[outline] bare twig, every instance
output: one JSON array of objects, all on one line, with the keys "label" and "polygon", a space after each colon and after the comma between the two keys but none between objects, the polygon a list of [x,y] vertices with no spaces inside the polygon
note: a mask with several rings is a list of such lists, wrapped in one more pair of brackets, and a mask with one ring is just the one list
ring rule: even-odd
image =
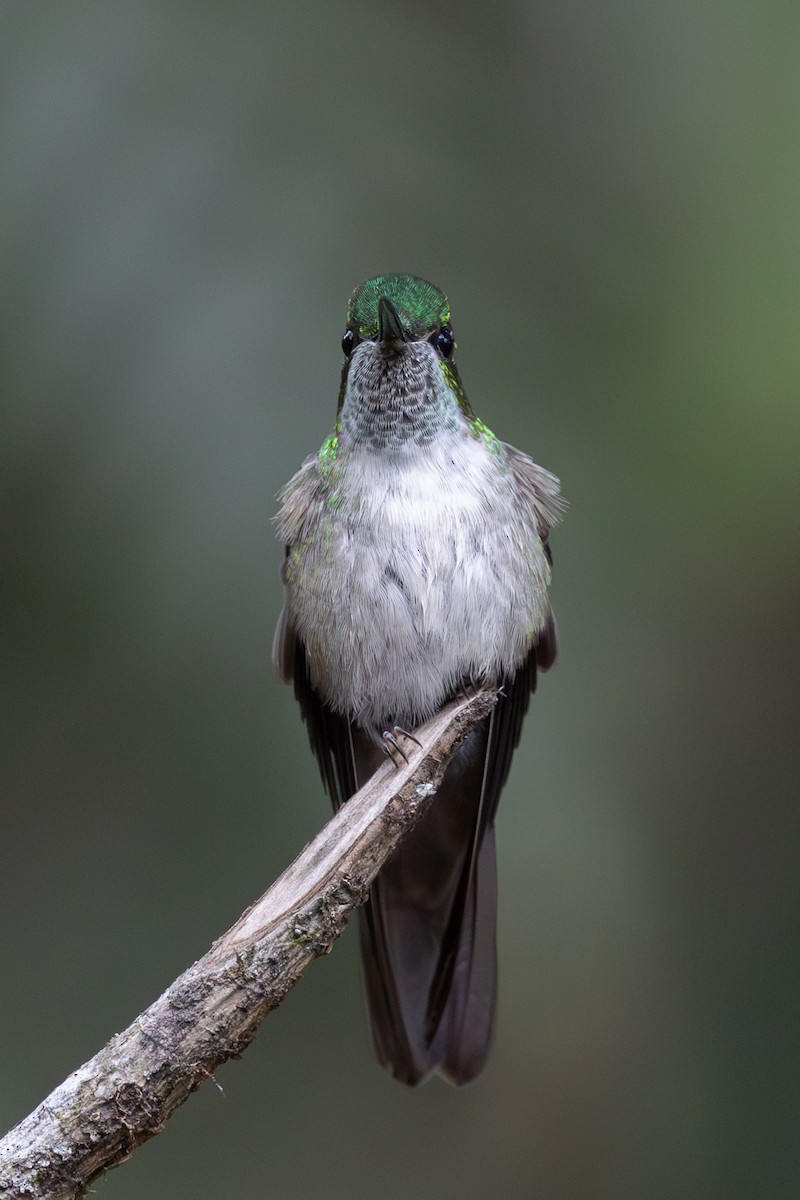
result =
[{"label": "bare twig", "polygon": [[84,1195],[93,1177],[125,1160],[140,1143],[160,1132],[176,1108],[226,1060],[241,1053],[252,1040],[264,1017],[280,1003],[312,959],[329,950],[384,862],[431,801],[452,754],[495,701],[494,693],[483,692],[448,707],[418,731],[421,746],[399,770],[388,763],[341,809],[257,903],[123,1032],[115,1036],[96,1056],[72,1074],[0,1142],[0,1198],[70,1200]]}]

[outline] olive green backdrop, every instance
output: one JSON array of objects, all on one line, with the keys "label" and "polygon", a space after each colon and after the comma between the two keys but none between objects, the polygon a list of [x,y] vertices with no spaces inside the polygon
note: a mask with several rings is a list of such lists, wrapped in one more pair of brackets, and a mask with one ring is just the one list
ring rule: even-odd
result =
[{"label": "olive green backdrop", "polygon": [[539,690],[499,815],[501,996],[497,1042],[486,1074],[462,1093],[435,1082],[410,1093],[376,1067],[367,1042],[352,929],[267,1021],[253,1046],[180,1110],[165,1132],[95,1187],[106,1200],[292,1197],[593,1200],[795,1197],[798,1183],[800,917],[797,712],[800,183],[800,13],[794,3],[565,1],[475,3],[347,0],[310,3],[6,0],[0,13],[0,477],[2,720],[0,863],[0,1126],[9,1127],[162,990],[272,880],[329,813],[291,694],[273,678],[269,662],[281,553],[269,527],[277,489],[331,428],[347,295],[366,276],[395,269],[429,276],[451,296],[461,372],[475,409],[496,432],[560,475],[572,509],[553,541],[563,654]]}]

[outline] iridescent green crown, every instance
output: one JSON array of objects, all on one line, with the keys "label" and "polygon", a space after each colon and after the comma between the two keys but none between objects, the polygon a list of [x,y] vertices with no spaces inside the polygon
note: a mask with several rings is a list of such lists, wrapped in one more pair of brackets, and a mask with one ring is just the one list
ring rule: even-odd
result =
[{"label": "iridescent green crown", "polygon": [[449,302],[443,292],[427,281],[415,276],[400,274],[388,274],[369,279],[358,287],[351,296],[348,307],[348,324],[357,330],[362,339],[376,337],[378,330],[378,303],[381,297],[385,297],[392,303],[407,333],[418,338],[429,336],[433,331],[447,324],[450,318]]}]

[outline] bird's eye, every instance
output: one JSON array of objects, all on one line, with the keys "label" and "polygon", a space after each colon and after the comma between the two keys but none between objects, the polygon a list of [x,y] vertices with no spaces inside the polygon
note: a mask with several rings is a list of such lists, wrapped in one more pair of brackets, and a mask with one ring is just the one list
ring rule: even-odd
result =
[{"label": "bird's eye", "polygon": [[454,351],[455,344],[452,332],[447,325],[435,335],[434,343],[439,351],[445,359],[449,359]]},{"label": "bird's eye", "polygon": [[356,345],[356,336],[353,330],[348,328],[345,332],[342,338],[342,348],[346,357],[350,357]]}]

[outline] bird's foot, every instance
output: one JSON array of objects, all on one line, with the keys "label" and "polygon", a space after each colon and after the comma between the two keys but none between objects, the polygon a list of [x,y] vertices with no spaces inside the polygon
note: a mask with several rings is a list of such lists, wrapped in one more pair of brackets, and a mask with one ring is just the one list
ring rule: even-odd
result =
[{"label": "bird's foot", "polygon": [[382,745],[386,753],[392,760],[395,766],[400,768],[400,758],[407,763],[409,762],[408,756],[398,740],[398,735],[411,741],[421,747],[419,740],[411,733],[398,725],[394,725],[392,730],[384,730],[381,736]]},{"label": "bird's foot", "polygon": [[455,698],[458,703],[472,699],[477,695],[482,685],[477,681],[469,677],[465,677],[461,682],[456,693]]}]

